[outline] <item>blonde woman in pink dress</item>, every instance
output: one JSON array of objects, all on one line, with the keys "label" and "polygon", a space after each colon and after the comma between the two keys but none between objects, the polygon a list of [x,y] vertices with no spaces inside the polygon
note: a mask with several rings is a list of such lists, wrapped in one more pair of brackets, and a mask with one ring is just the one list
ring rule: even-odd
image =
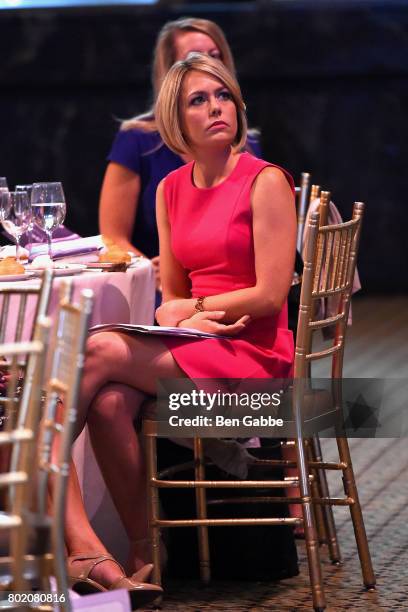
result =
[{"label": "blonde woman in pink dress", "polygon": [[[172,66],[164,81],[154,111],[163,141],[177,154],[188,154],[195,160],[170,173],[159,185],[157,192],[157,215],[159,231],[163,303],[156,313],[158,324],[193,328],[223,336],[219,339],[196,339],[143,336],[112,332],[95,333],[89,340],[79,405],[78,434],[88,421],[97,459],[130,540],[129,567],[134,571],[150,560],[146,506],[145,472],[141,448],[133,426],[146,395],[155,395],[157,379],[187,377],[246,378],[287,377],[291,375],[293,360],[293,339],[287,327],[286,298],[291,284],[295,252],[296,222],[292,179],[284,170],[241,151],[246,139],[245,108],[237,80],[219,60],[200,54],[194,54]],[[100,544],[73,498],[68,510],[67,545],[70,551],[100,552]],[[121,574],[114,562],[105,561],[94,572],[94,580],[112,581]],[[76,573],[90,565],[85,558],[77,561]]]}]

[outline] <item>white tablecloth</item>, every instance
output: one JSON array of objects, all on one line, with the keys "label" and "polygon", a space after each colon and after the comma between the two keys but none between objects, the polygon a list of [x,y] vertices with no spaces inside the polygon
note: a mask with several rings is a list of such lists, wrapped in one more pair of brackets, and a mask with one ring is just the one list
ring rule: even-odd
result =
[{"label": "white tablecloth", "polygon": [[[51,317],[56,309],[59,297],[59,288],[62,281],[69,280],[73,283],[73,301],[77,300],[82,289],[88,288],[94,291],[94,302],[91,320],[91,325],[119,322],[129,323],[152,324],[154,319],[155,287],[153,269],[149,260],[140,260],[135,267],[129,268],[126,273],[93,271],[67,277],[57,277],[54,281],[49,312]],[[87,511],[93,525],[110,552],[123,562],[126,552],[126,536],[106,488],[93,454],[86,429],[75,443],[74,457]],[[27,305],[27,334],[35,308],[35,300],[30,298]],[[38,283],[38,280],[26,280],[24,284]]]},{"label": "white tablecloth", "polygon": [[[139,263],[137,268],[128,269],[126,273],[98,273],[87,279],[88,274],[75,277],[75,293],[83,288],[88,287],[94,291],[95,298],[92,317],[92,325],[115,322],[122,322],[152,324],[154,319],[154,309],[155,289],[153,271],[150,263],[146,260]],[[123,563],[127,552],[127,538],[115,508],[103,480],[92,450],[87,430],[85,430],[75,443],[73,455],[84,497],[85,506],[93,526],[110,552]]]}]

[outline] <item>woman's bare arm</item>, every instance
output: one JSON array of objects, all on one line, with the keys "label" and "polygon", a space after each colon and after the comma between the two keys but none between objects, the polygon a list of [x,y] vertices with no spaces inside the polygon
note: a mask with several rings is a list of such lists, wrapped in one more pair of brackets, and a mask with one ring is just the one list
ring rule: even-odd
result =
[{"label": "woman's bare arm", "polygon": [[280,311],[286,299],[292,280],[294,267],[296,234],[296,219],[294,197],[284,173],[277,168],[267,167],[258,176],[252,189],[251,200],[253,215],[253,227],[256,283],[253,287],[205,298],[205,308],[210,310],[223,308],[226,312],[226,320],[235,320],[245,314],[249,314],[252,319],[270,315]]},{"label": "woman's bare arm", "polygon": [[187,299],[191,298],[191,285],[190,280],[186,271],[175,257],[171,248],[171,234],[167,211],[166,203],[164,197],[164,180],[162,180],[158,186],[156,194],[156,215],[158,228],[160,249],[160,268],[163,298],[163,302],[181,299]]},{"label": "woman's bare arm", "polygon": [[106,170],[101,191],[99,207],[99,225],[101,234],[105,235],[112,239],[117,245],[128,251],[143,255],[131,242],[131,238],[135,221],[140,190],[140,176],[122,165],[114,162],[110,162]]},{"label": "woman's bare arm", "polygon": [[[256,282],[254,286],[205,298],[204,305],[206,311],[225,311],[223,322],[232,324],[247,314],[253,319],[278,313],[283,305],[291,284],[295,256],[296,220],[294,198],[287,180],[282,172],[278,168],[267,167],[258,176],[252,189],[251,200],[253,215],[253,226]],[[176,324],[181,320],[188,319],[194,314],[195,299],[170,302],[165,309],[166,324]],[[187,321],[182,324],[187,326],[191,323]]]}]

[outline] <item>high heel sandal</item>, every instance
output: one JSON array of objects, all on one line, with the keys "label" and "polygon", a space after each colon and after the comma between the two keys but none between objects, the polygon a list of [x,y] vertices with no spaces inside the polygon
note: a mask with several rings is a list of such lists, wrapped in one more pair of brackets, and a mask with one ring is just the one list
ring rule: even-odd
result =
[{"label": "high heel sandal", "polygon": [[[160,586],[143,582],[144,580],[148,578],[153,568],[153,564],[147,564],[131,576],[127,577],[122,567],[111,555],[103,553],[78,553],[68,557],[67,562],[68,576],[70,587],[78,593],[83,595],[91,593],[108,591],[116,589],[124,589],[128,591],[131,602],[132,609],[136,609],[154,601],[163,592]],[[107,586],[103,585],[90,577],[92,571],[98,564],[108,560],[117,564],[121,571],[124,575]],[[76,564],[75,561],[89,561],[85,564]]]}]

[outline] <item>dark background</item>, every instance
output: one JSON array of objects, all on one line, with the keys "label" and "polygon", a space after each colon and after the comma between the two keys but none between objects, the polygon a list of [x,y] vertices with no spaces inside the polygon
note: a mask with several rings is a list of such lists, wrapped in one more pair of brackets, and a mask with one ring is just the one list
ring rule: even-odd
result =
[{"label": "dark background", "polygon": [[408,9],[405,2],[387,1],[322,2],[265,0],[261,2],[193,3],[184,2],[148,7],[45,9],[0,12],[0,174],[8,177],[9,185],[44,180],[62,180],[68,205],[67,225],[82,235],[98,234],[97,219],[98,196],[109,149],[118,124],[115,118],[126,118],[144,110],[150,101],[150,61],[157,32],[166,20],[192,15],[213,19],[224,29],[234,53],[251,125],[261,128],[264,158],[286,167],[297,179],[302,171],[310,171],[313,181],[330,190],[344,219],[350,216],[353,200],[363,201],[367,204],[359,261],[364,291],[407,293],[408,191]]}]

